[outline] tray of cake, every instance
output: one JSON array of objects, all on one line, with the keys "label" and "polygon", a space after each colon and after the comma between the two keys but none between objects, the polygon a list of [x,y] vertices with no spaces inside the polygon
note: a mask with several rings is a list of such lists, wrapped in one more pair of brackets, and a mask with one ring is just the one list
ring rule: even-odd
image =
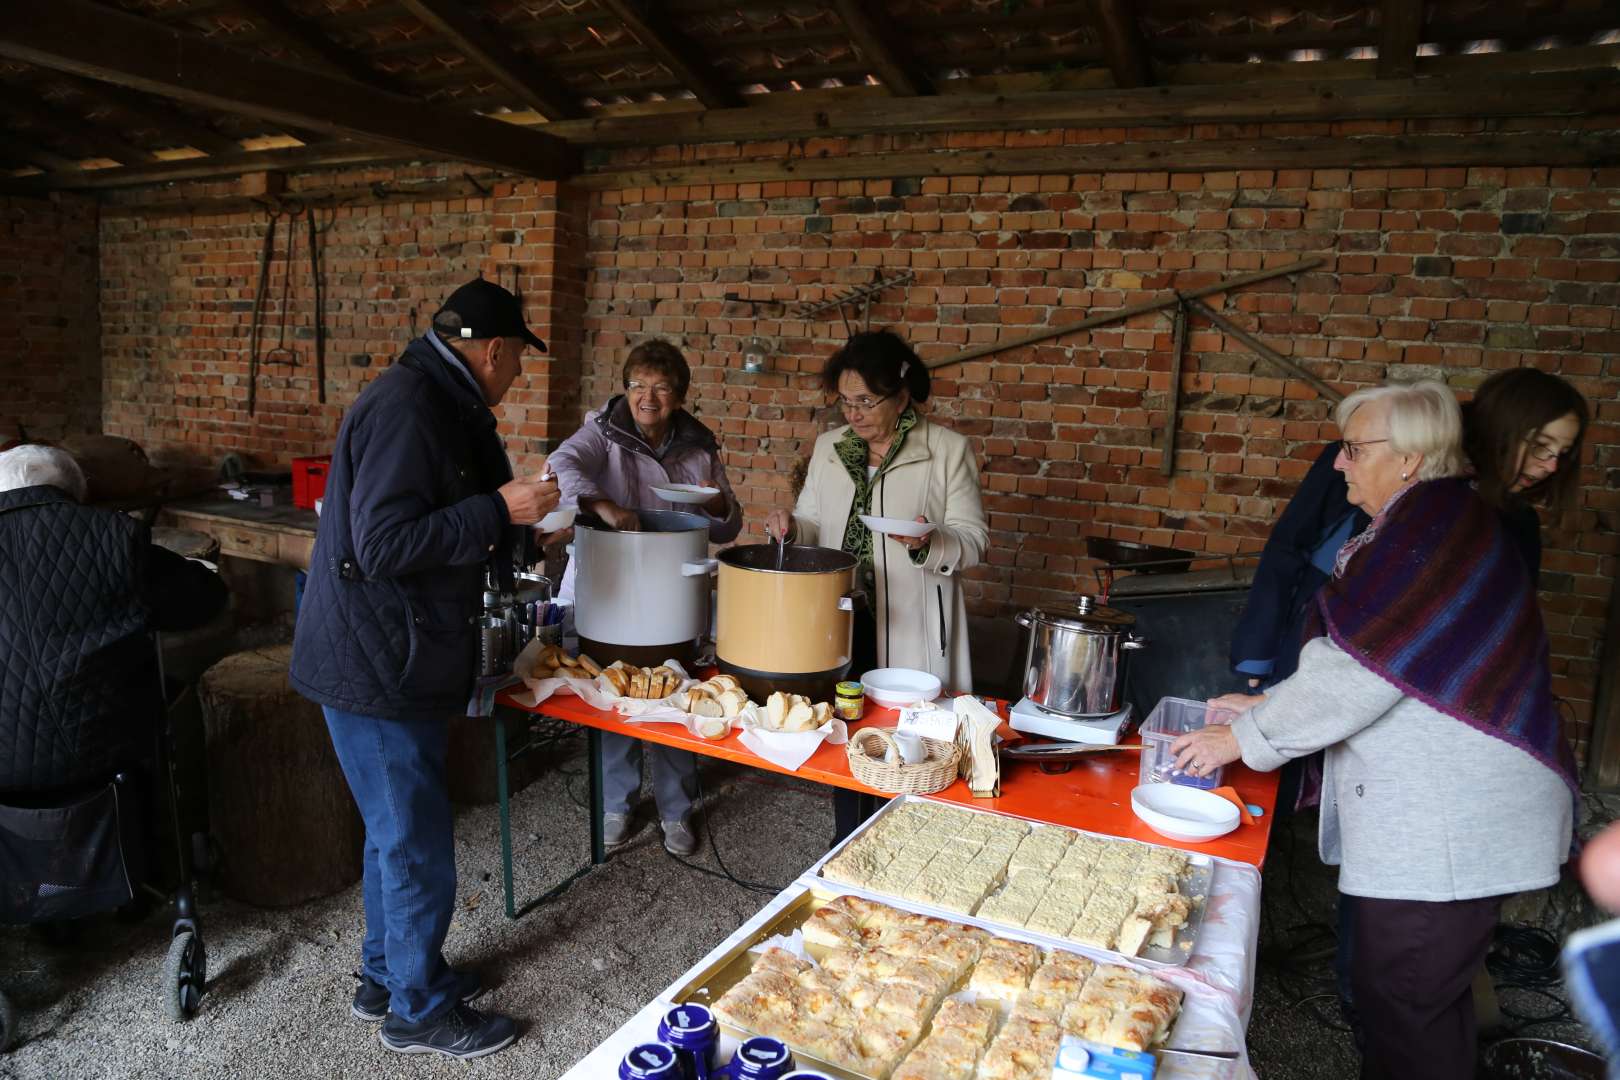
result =
[{"label": "tray of cake", "polygon": [[808,871],[808,880],[830,883],[870,897],[899,899],[941,915],[963,916],[990,929],[1018,929],[1091,954],[1113,954],[1153,968],[1186,964],[1196,944],[1216,864],[1210,856],[909,796],[894,799]]},{"label": "tray of cake", "polygon": [[1101,963],[1075,952],[1053,948],[831,889],[824,883],[811,888],[726,955],[688,981],[674,996],[677,1004],[704,1003],[734,1036],[767,1035],[786,1041],[801,1064],[846,1080],[1046,1080],[1064,1034],[1131,1049],[1151,1049],[1167,1042],[1181,1013],[1184,993],[1165,978],[1124,966]]}]

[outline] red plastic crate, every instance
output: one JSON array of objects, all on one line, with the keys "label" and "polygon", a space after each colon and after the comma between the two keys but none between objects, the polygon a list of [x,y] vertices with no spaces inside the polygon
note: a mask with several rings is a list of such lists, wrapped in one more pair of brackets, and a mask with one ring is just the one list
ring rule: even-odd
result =
[{"label": "red plastic crate", "polygon": [[313,510],[316,499],[323,497],[331,461],[330,455],[318,457],[300,457],[292,459],[293,493],[294,505],[301,508]]}]

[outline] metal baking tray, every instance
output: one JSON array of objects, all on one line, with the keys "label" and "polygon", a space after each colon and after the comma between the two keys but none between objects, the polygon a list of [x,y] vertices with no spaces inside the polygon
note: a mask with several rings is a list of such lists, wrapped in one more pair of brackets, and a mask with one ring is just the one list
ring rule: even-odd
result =
[{"label": "metal baking tray", "polygon": [[[895,797],[843,841],[815,863],[800,878],[806,885],[849,893],[988,929],[1000,934],[1018,936],[1051,948],[1062,948],[1111,963],[1160,969],[1185,965],[1193,953],[1204,918],[1217,861],[1209,855],[1173,848],[1189,856],[1189,871],[1179,882],[1180,891],[1193,901],[1187,922],[1178,928],[1169,947],[1147,947],[1134,957],[992,919],[829,879],[822,877],[822,868],[869,829],[877,826],[884,817],[908,802],[925,802],[932,806],[968,814],[989,814],[1047,828],[1069,828],[1029,818],[912,795]],[[1137,844],[1147,848],[1168,847],[1074,828],[1074,832],[1113,842]],[[1005,878],[985,897],[986,901],[1005,885]]]},{"label": "metal baking tray", "polygon": [[[672,997],[676,1005],[694,1003],[711,1007],[753,969],[754,956],[750,950],[762,942],[777,936],[789,936],[804,925],[817,909],[841,895],[862,895],[860,891],[829,882],[818,881],[810,884],[801,883],[804,892],[732,949],[687,980]],[[794,1048],[796,1068],[820,1071],[837,1080],[874,1080],[868,1074],[854,1072],[808,1055]],[[1018,928],[1009,928],[1009,932],[998,935],[1014,940],[1025,940],[1046,950],[1057,948],[1073,952],[1081,952],[1065,942],[1047,943],[1051,940]],[[885,896],[882,901],[902,910],[926,914],[937,914],[923,906]],[[760,1033],[721,1022],[722,1031],[740,1040]],[[806,950],[813,959],[819,960],[829,950],[824,946],[806,942]],[[973,926],[977,920],[947,914],[954,921]],[[1172,1043],[1180,1015],[1167,1036],[1166,1043]],[[932,1030],[931,1021],[921,1032],[925,1038]]]}]

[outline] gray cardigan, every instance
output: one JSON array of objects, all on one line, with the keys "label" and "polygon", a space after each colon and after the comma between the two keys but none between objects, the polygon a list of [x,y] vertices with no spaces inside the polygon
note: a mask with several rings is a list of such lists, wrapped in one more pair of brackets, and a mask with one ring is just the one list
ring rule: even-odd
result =
[{"label": "gray cardigan", "polygon": [[1570,847],[1574,802],[1561,778],[1524,752],[1409,697],[1324,637],[1312,640],[1302,649],[1298,672],[1272,689],[1265,701],[1232,723],[1246,765],[1266,772],[1320,749],[1327,750],[1318,841],[1323,862],[1340,865],[1339,891],[1356,896],[1425,901],[1463,900],[1531,890],[1555,884]]}]

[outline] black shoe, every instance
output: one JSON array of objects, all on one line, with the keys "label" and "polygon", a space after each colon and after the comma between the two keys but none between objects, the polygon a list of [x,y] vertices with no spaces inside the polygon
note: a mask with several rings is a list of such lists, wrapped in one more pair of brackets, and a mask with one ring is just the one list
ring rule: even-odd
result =
[{"label": "black shoe", "polygon": [[[370,1023],[383,1022],[389,1009],[390,994],[386,986],[360,971],[354,975],[358,983],[351,1004],[351,1014],[360,1020]],[[455,970],[454,973],[459,983],[458,1000],[462,1002],[470,1002],[483,993],[484,988],[478,973],[471,971]]]},{"label": "black shoe", "polygon": [[514,1020],[504,1016],[483,1013],[468,1005],[458,1002],[444,1012],[419,1024],[408,1025],[389,1013],[379,1033],[380,1042],[389,1050],[401,1053],[436,1053],[464,1060],[492,1054],[511,1044],[517,1038]]}]

